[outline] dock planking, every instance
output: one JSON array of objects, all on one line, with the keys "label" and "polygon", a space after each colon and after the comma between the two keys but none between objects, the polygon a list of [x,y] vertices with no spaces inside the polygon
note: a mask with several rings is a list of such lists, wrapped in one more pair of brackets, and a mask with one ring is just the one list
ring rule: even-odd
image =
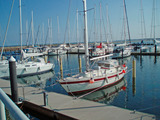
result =
[{"label": "dock planking", "polygon": [[[47,92],[48,96],[48,106],[44,106],[43,94],[44,90],[42,89],[26,86],[24,86],[20,84],[18,84],[18,91],[19,97],[23,98],[23,97],[26,99],[24,100],[42,107],[42,110],[44,107],[44,111],[47,107],[47,109],[52,110],[62,115],[69,116],[70,116],[70,119],[75,118],[73,119],[90,120],[104,120],[108,119],[119,120],[123,119],[124,120],[130,120],[128,119],[134,120],[132,119],[137,120],[141,119],[146,120],[153,120],[157,119],[155,115],[153,115],[145,113],[129,110],[113,106],[109,106],[105,104],[98,103],[86,100],[80,99],[74,99],[73,97],[56,93],[54,92]],[[10,83],[10,82],[6,80],[0,79],[0,88],[4,90],[7,94],[11,94]],[[24,93],[23,95],[23,91],[24,89]]]}]

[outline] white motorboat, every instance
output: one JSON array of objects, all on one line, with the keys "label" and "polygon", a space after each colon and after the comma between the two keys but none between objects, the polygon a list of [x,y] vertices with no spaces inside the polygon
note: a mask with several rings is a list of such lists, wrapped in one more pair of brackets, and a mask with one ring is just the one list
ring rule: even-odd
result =
[{"label": "white motorboat", "polygon": [[[89,63],[88,44],[88,39],[87,20],[87,15],[86,0],[83,0],[84,8],[84,28],[85,26],[84,33],[85,53],[86,67],[86,71],[82,73],[77,74],[70,77],[67,77],[63,79],[59,80],[59,82],[66,91],[70,94],[81,94],[81,93],[89,91],[103,88],[111,85],[114,84],[123,78],[126,72],[127,68],[125,65],[119,65],[117,60],[111,60],[111,59],[104,61],[98,62],[96,66],[92,69],[89,69]],[[102,57],[100,57],[90,59],[93,60],[101,58],[110,56],[111,55],[107,55]]]}]

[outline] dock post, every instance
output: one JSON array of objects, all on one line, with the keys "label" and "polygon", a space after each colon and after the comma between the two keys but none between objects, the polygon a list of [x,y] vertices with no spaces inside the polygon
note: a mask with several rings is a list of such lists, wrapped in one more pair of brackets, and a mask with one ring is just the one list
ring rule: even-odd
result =
[{"label": "dock post", "polygon": [[18,93],[17,80],[16,65],[16,61],[14,57],[12,55],[9,61],[9,66],[10,78],[11,90],[12,98],[13,102],[17,103],[18,101]]},{"label": "dock post", "polygon": [[81,57],[79,57],[79,73],[83,72],[82,71],[82,66],[81,61]]},{"label": "dock post", "polygon": [[60,67],[61,79],[63,79],[63,69],[62,58],[60,58]]},{"label": "dock post", "polygon": [[132,87],[133,97],[136,93],[136,60],[133,59],[132,66],[133,67],[132,72]]},{"label": "dock post", "polygon": [[57,50],[57,57],[58,55],[58,48]]},{"label": "dock post", "polygon": [[0,100],[0,120],[6,120],[6,116],[5,107],[4,103]]},{"label": "dock post", "polygon": [[45,55],[44,58],[46,64],[48,61],[48,56]]},{"label": "dock post", "polygon": [[45,92],[43,92],[44,102],[44,106],[48,106],[48,94]]},{"label": "dock post", "polygon": [[124,51],[122,47],[122,60],[123,58],[123,51]]},{"label": "dock post", "polygon": [[157,45],[155,45],[155,56],[157,52]]}]

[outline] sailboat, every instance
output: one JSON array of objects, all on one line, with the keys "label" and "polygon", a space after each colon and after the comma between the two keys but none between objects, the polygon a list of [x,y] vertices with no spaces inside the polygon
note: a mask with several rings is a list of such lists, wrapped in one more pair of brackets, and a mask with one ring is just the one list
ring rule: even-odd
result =
[{"label": "sailboat", "polygon": [[[114,84],[123,78],[125,74],[127,69],[126,65],[119,65],[118,61],[117,60],[109,59],[105,61],[101,61],[97,62],[97,67],[96,65],[93,69],[89,69],[89,61],[88,44],[88,40],[87,15],[86,0],[83,0],[84,14],[84,35],[85,53],[86,71],[82,73],[77,74],[73,76],[64,78],[65,79],[60,79],[59,82],[64,89],[70,94],[81,94],[88,91],[100,89]],[[94,60],[111,56],[112,55],[106,55],[104,56],[98,57],[90,59],[90,60]]]},{"label": "sailboat", "polygon": [[153,31],[153,43],[154,45],[151,49],[152,52],[155,52],[155,45],[156,47],[156,51],[159,52],[160,52],[160,41],[156,39],[156,32],[155,34],[156,30],[156,26],[155,28],[156,24],[155,26],[156,22],[156,15],[155,17],[156,13],[156,7],[155,9],[156,4],[156,0],[153,0],[153,10],[152,14],[153,12],[152,18],[153,16],[152,20],[153,18],[153,28],[154,26]]},{"label": "sailboat", "polygon": [[[53,69],[54,69],[55,65],[51,63],[46,63],[42,57],[38,57],[33,60],[35,61],[28,61],[29,58],[26,56],[22,49],[22,28],[21,13],[21,0],[19,0],[20,12],[20,32],[21,48],[21,61],[17,62],[16,63],[17,76],[19,77],[22,76],[26,76],[31,75],[38,74],[49,71]],[[4,63],[2,68],[2,66],[0,66],[0,77],[3,78],[8,78],[9,76],[9,65],[7,61],[4,66]],[[10,59],[15,60],[12,55]],[[26,57],[26,59],[22,59],[24,58]]]},{"label": "sailboat", "polygon": [[124,24],[124,37],[125,43],[123,44],[116,45],[113,51],[113,55],[112,58],[122,58],[127,57],[131,55],[132,47],[127,45],[126,40],[126,21],[127,23],[128,32],[129,38],[130,41],[130,37],[128,21],[127,17],[126,8],[125,0],[123,0],[124,12],[124,22],[123,20]]}]

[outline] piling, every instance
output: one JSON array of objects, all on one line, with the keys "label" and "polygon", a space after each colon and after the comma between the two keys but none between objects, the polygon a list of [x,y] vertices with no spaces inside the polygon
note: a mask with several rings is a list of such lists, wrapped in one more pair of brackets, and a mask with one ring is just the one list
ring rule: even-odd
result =
[{"label": "piling", "polygon": [[58,55],[58,48],[57,50],[57,57]]},{"label": "piling", "polygon": [[123,51],[124,51],[122,47],[122,59],[123,57]]},{"label": "piling", "polygon": [[13,102],[17,103],[18,101],[18,93],[17,80],[16,65],[16,61],[14,57],[12,55],[9,61],[9,66],[10,78],[11,90],[12,98]]},{"label": "piling", "polygon": [[31,56],[31,60],[33,61],[34,57],[35,56]]},{"label": "piling", "polygon": [[48,106],[48,94],[45,92],[43,92],[44,102],[44,106]]},{"label": "piling", "polygon": [[155,56],[157,52],[157,45],[155,45]]},{"label": "piling", "polygon": [[132,64],[133,69],[132,70],[132,91],[134,97],[136,93],[136,60],[133,59]]},{"label": "piling", "polygon": [[136,76],[136,60],[133,59],[132,64],[132,69],[133,67],[132,72],[132,78],[134,78],[135,80]]},{"label": "piling", "polygon": [[46,64],[48,61],[48,56],[45,55],[44,58]]},{"label": "piling", "polygon": [[61,79],[63,79],[63,69],[62,58],[60,58],[60,67]]},{"label": "piling", "polygon": [[79,57],[79,73],[83,72],[82,71],[82,66],[81,61],[81,57]]}]

